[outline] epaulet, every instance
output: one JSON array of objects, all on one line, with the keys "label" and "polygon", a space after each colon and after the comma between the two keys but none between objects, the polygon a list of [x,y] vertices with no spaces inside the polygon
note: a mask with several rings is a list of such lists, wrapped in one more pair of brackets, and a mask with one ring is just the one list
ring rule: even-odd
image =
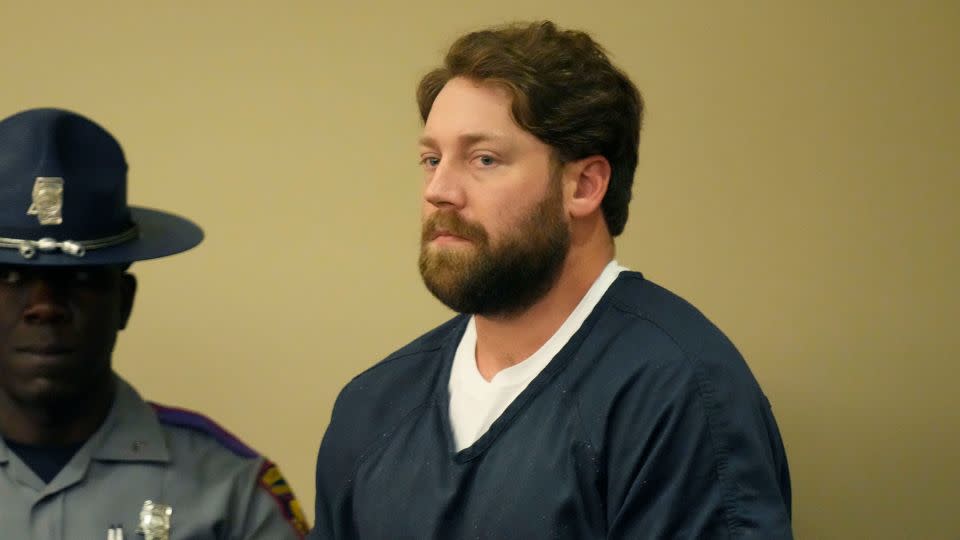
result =
[{"label": "epaulet", "polygon": [[237,437],[203,414],[185,409],[160,405],[149,401],[150,406],[154,409],[160,424],[175,426],[194,430],[208,435],[232,452],[240,457],[249,458],[259,457],[259,454],[244,443]]}]

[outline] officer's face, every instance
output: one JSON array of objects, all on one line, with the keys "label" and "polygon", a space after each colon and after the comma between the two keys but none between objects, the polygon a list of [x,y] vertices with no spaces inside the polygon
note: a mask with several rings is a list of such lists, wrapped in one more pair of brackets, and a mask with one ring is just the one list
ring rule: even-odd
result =
[{"label": "officer's face", "polygon": [[135,278],[118,266],[48,268],[8,265],[0,265],[0,406],[9,406],[11,402],[28,406],[60,405],[85,398],[91,392],[105,388],[111,376],[111,355],[118,331],[124,327],[131,311],[136,285]]}]

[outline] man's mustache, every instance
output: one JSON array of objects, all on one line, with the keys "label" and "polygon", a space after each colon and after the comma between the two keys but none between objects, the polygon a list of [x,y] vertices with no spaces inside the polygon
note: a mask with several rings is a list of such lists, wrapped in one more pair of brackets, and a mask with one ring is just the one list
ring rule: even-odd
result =
[{"label": "man's mustache", "polygon": [[456,213],[447,211],[439,211],[429,217],[423,224],[421,241],[425,243],[430,241],[439,234],[449,234],[463,238],[474,242],[483,243],[487,241],[487,234],[484,228],[478,224],[472,223],[465,220]]}]

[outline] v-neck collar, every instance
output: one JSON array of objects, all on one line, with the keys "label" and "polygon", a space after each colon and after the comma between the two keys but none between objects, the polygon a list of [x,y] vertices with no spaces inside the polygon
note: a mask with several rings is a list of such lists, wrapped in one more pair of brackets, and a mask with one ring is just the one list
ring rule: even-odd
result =
[{"label": "v-neck collar", "polygon": [[473,444],[457,452],[449,412],[450,397],[448,386],[453,361],[457,348],[469,322],[469,316],[463,315],[440,349],[443,365],[440,375],[436,381],[434,405],[438,407],[447,446],[448,453],[457,464],[465,464],[484,454],[503,431],[509,427],[532,400],[536,398],[562,370],[566,368],[599,319],[612,302],[611,298],[628,275],[639,276],[639,273],[626,270],[620,273],[601,298],[580,327],[546,366],[513,401],[482,435]]}]

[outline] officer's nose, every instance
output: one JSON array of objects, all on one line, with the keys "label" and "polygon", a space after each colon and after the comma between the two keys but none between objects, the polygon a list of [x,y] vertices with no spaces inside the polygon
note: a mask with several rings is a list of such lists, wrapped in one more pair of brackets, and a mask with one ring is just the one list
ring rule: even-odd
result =
[{"label": "officer's nose", "polygon": [[69,320],[69,312],[63,288],[58,286],[55,282],[43,277],[37,277],[28,285],[27,296],[27,305],[23,315],[25,322],[32,324],[55,324]]}]

